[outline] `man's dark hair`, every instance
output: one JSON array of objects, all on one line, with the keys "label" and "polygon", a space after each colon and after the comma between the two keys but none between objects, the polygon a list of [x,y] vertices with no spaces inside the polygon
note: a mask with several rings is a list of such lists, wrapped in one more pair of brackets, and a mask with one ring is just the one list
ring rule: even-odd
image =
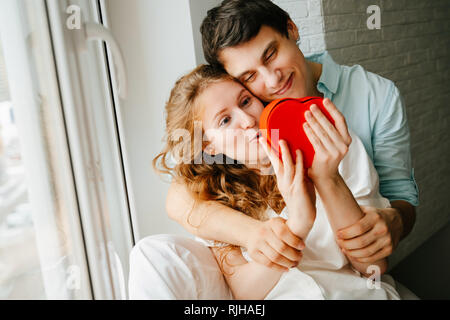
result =
[{"label": "man's dark hair", "polygon": [[202,23],[200,30],[202,35],[202,42],[205,59],[210,64],[216,67],[223,68],[218,56],[219,51],[228,47],[232,47],[251,40],[259,33],[261,26],[265,25],[271,27],[284,36],[288,37],[287,23],[290,18],[289,14],[269,0],[224,0],[220,5],[209,10],[206,17]]}]

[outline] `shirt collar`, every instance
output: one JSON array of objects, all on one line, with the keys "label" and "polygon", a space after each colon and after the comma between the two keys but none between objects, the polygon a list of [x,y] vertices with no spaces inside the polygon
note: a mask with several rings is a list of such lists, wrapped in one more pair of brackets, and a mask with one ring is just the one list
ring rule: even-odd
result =
[{"label": "shirt collar", "polygon": [[305,59],[322,64],[322,70],[321,75],[317,84],[317,88],[320,92],[325,93],[324,90],[327,90],[335,94],[339,85],[340,74],[341,70],[339,65],[334,62],[334,61],[327,51],[325,51],[320,53],[316,53],[305,56]]}]

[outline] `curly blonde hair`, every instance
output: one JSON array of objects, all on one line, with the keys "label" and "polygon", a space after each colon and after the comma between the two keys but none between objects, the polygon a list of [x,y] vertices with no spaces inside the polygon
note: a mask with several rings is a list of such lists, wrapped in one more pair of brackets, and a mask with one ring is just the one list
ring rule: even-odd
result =
[{"label": "curly blonde hair", "polygon": [[[193,139],[179,139],[176,133],[179,129],[185,130],[194,138],[195,121],[199,120],[199,111],[201,107],[196,104],[198,98],[206,88],[212,84],[224,81],[237,81],[222,70],[206,65],[201,65],[176,81],[165,107],[166,119],[166,132],[163,140],[164,144],[163,150],[153,159],[153,167],[159,174],[168,174],[185,185],[196,201],[216,201],[249,216],[259,220],[267,220],[265,213],[269,207],[279,214],[286,205],[278,189],[275,175],[262,175],[259,170],[234,161],[227,161],[223,164],[217,163],[210,164],[206,161],[195,161],[193,160],[209,156],[203,152],[207,142],[202,142],[202,147],[196,150]],[[183,159],[188,161],[177,161],[173,166],[169,164],[179,150],[184,150]],[[204,132],[202,127],[202,137]]]}]

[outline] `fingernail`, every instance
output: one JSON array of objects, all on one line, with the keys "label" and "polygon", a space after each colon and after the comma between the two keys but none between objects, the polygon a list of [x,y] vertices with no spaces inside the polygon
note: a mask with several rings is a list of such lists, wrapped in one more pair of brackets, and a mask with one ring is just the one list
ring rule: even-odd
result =
[{"label": "fingernail", "polygon": [[318,109],[317,105],[313,104],[310,109],[313,111],[317,111]]}]

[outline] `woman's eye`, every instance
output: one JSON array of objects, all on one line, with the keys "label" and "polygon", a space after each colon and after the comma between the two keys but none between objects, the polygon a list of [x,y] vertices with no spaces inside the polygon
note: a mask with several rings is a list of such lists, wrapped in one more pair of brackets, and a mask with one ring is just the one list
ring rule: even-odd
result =
[{"label": "woman's eye", "polygon": [[228,123],[230,119],[229,117],[226,117],[224,118],[220,121],[219,126],[222,126]]},{"label": "woman's eye", "polygon": [[246,97],[246,98],[242,100],[241,105],[243,107],[247,106],[251,101],[251,98],[250,97]]}]

